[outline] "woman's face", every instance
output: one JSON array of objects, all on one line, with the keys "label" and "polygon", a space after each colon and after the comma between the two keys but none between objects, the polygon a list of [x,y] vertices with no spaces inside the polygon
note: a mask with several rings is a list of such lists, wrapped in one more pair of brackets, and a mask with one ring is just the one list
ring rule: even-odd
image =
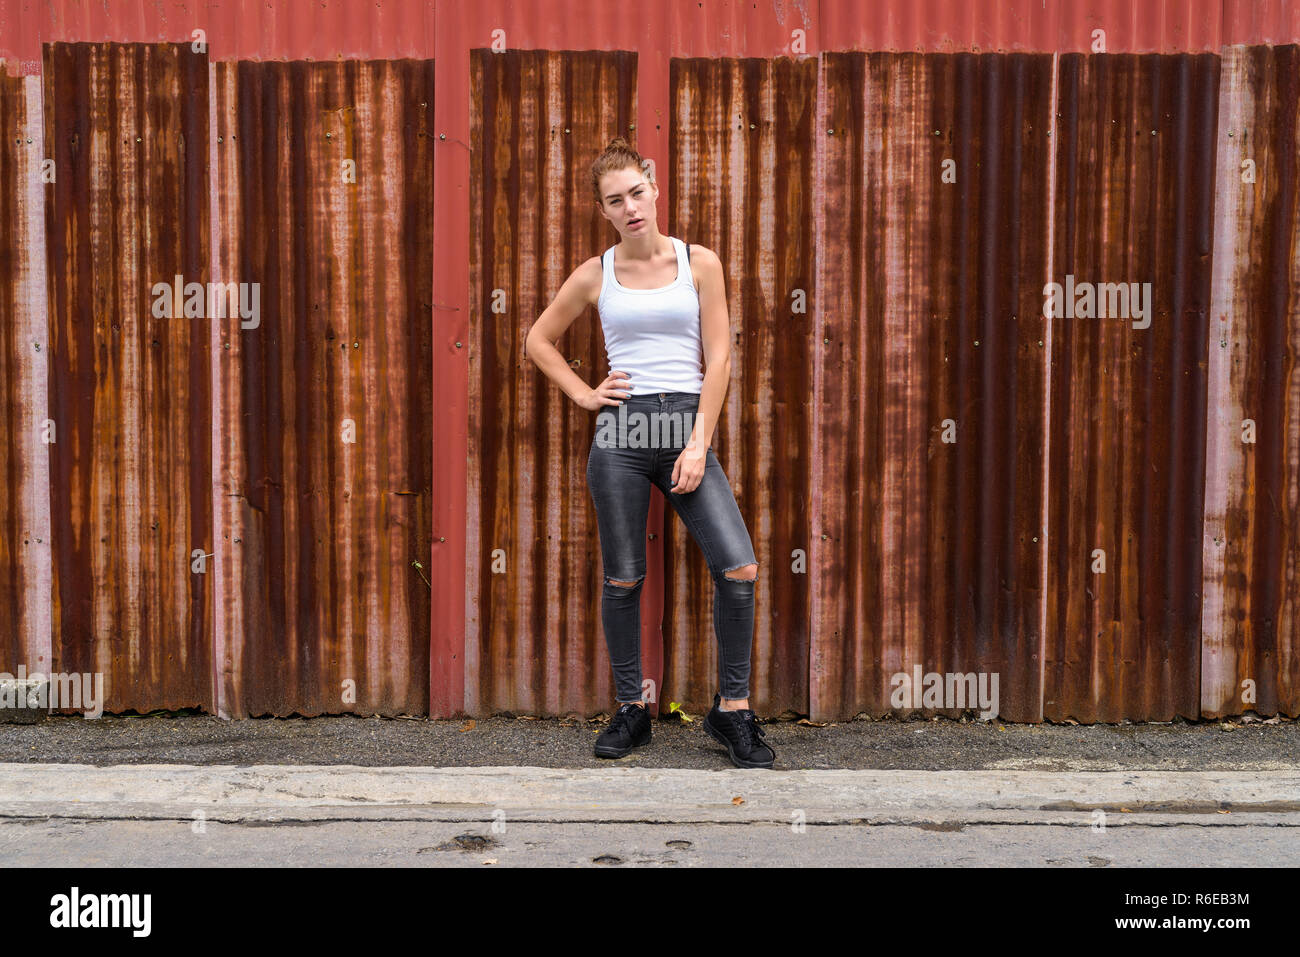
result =
[{"label": "woman's face", "polygon": [[658,195],[657,185],[649,182],[644,172],[631,167],[606,173],[601,179],[602,215],[614,225],[622,237],[631,238],[650,234],[650,230],[657,223],[655,202]]}]

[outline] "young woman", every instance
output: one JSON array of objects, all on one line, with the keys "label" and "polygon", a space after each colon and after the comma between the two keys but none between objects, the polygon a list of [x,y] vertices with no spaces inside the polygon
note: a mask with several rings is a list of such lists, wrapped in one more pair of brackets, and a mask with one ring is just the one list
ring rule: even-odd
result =
[{"label": "young woman", "polygon": [[[618,758],[651,741],[651,723],[640,688],[640,591],[645,572],[645,529],[651,483],[659,487],[702,549],[715,584],[713,619],[719,654],[720,689],[704,722],[705,731],[724,745],[736,767],[771,767],[775,756],[748,702],[757,564],[752,543],[727,478],[710,445],[729,382],[731,348],[722,264],[714,252],[659,233],[656,214],[657,184],[647,176],[642,158],[622,137],[614,139],[590,168],[596,208],[619,233],[619,243],[583,263],[568,277],[527,335],[526,353],[580,407],[599,413],[587,466],[587,481],[596,511],[603,565],[602,624],[614,674],[619,707],[593,749],[597,757]],[[598,306],[611,372],[594,389],[574,373],[554,343],[592,305]]]}]

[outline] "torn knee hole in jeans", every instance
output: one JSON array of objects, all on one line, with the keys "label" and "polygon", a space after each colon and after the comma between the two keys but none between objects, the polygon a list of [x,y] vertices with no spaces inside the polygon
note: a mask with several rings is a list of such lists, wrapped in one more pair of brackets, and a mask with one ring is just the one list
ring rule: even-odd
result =
[{"label": "torn knee hole in jeans", "polygon": [[631,581],[617,580],[606,577],[604,580],[606,584],[613,585],[618,587],[630,589],[635,587],[643,580],[644,576]]},{"label": "torn knee hole in jeans", "polygon": [[758,565],[755,562],[729,569],[723,571],[724,577],[734,581],[756,581]]}]

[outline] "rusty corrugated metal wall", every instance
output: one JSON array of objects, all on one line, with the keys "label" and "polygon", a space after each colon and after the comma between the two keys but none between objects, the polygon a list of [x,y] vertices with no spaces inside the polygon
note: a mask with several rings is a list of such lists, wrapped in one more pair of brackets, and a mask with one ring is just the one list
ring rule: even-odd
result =
[{"label": "rusty corrugated metal wall", "polygon": [[1300,415],[1300,137],[1300,47],[1237,47],[1224,54],[1218,109],[1217,166],[1220,176],[1214,219],[1214,279],[1208,338],[1209,407],[1206,421],[1207,471],[1205,499],[1203,632],[1200,708],[1207,717],[1248,711],[1295,713],[1300,693]]},{"label": "rusty corrugated metal wall", "polygon": [[[814,294],[814,205],[817,201],[812,144],[816,122],[817,60],[679,59],[672,62],[673,137],[670,144],[674,193],[666,231],[714,250],[722,260],[733,324],[732,375],[713,448],[728,476],[749,529],[758,563],[751,692],[772,713],[807,711],[811,577],[807,574],[814,467],[809,438],[815,423],[812,394],[815,355],[807,300]],[[702,553],[681,521],[674,516],[668,527],[664,647],[666,692],[697,707],[710,704],[717,687],[717,645],[712,623],[713,583]]]},{"label": "rusty corrugated metal wall", "polygon": [[1052,96],[1052,57],[1043,55],[840,54],[826,57],[825,122],[824,248],[832,251],[820,268],[822,310],[816,458],[820,467],[816,568],[821,567],[812,664],[814,712],[825,714],[890,711],[893,674],[996,671],[1004,716],[1018,721],[1039,719],[1043,537],[1041,527],[1045,428],[1041,286],[1047,272],[1049,131]]},{"label": "rusty corrugated metal wall", "polygon": [[223,565],[216,637],[220,710],[233,714],[424,713],[428,707],[429,591],[413,561],[428,565],[431,459],[430,340],[433,152],[429,130],[435,86],[429,60],[214,64],[216,157],[211,201],[221,222],[214,271],[218,283],[257,283],[261,292],[258,324],[234,314],[215,328],[211,347],[221,384],[214,492],[218,506],[217,558]]},{"label": "rusty corrugated metal wall", "polygon": [[46,672],[51,666],[51,574],[49,459],[47,441],[58,437],[50,432],[47,409],[46,359],[49,349],[45,279],[46,264],[42,173],[43,147],[40,78],[0,75],[0,305],[0,428],[4,437],[0,446],[0,588],[0,671]]},{"label": "rusty corrugated metal wall", "polygon": [[1150,328],[1120,319],[1058,318],[1048,321],[1052,341],[1050,559],[1044,717],[1085,721],[1158,720],[1197,716],[1201,603],[1201,536],[1204,502],[1207,316],[1209,305],[1219,59],[1213,56],[1070,56],[1060,58],[1052,276],[1084,282],[1151,282]]},{"label": "rusty corrugated metal wall", "polygon": [[[544,713],[597,711],[613,692],[610,670],[591,666],[605,655],[598,611],[601,585],[599,537],[584,478],[594,419],[534,372],[522,348],[528,328],[573,266],[603,251],[605,232],[595,220],[584,159],[617,135],[627,135],[635,96],[635,57],[625,53],[530,52],[498,54],[478,49],[472,57],[474,171],[471,210],[471,307],[468,361],[474,401],[469,412],[467,606],[465,685],[466,711],[503,710]],[[566,335],[565,350],[578,374],[588,378],[602,374],[605,347],[594,308]]]},{"label": "rusty corrugated metal wall", "polygon": [[[726,268],[734,337],[733,376],[716,441],[759,553],[753,692],[760,710],[830,717],[910,711],[890,699],[896,672],[997,671],[1004,719],[1099,721],[1300,710],[1300,624],[1295,609],[1300,471],[1298,138],[1300,5],[1281,0],[892,2],[865,16],[859,4],[664,4],[645,10],[633,37],[610,6],[487,0],[472,7],[286,2],[193,9],[173,0],[122,11],[78,3],[0,0],[0,323],[0,410],[15,441],[0,454],[6,485],[0,528],[1,665],[105,671],[111,710],[196,706],[222,714],[589,712],[608,707],[610,674],[599,627],[599,546],[582,472],[592,427],[522,355],[523,334],[569,272],[614,239],[590,205],[585,166],[609,137],[624,133],[659,164],[661,230],[717,250]],[[656,493],[649,516],[642,661],[661,699],[705,707],[717,672],[706,568],[690,537]],[[1153,282],[1153,324],[1042,317],[1044,283],[1079,280]],[[260,284],[261,324],[153,316],[150,289],[180,273],[186,281]],[[594,310],[560,343],[581,374],[598,377],[604,347]]]},{"label": "rusty corrugated metal wall", "polygon": [[211,710],[211,578],[192,571],[192,553],[211,549],[211,407],[207,327],[183,316],[184,303],[169,290],[174,281],[207,283],[209,261],[207,182],[208,61],[183,44],[55,44],[45,49],[45,126],[55,177],[48,190],[47,219],[50,318],[49,409],[58,437],[49,447],[53,561],[53,668],[63,672],[102,672],[114,710],[197,707]]}]

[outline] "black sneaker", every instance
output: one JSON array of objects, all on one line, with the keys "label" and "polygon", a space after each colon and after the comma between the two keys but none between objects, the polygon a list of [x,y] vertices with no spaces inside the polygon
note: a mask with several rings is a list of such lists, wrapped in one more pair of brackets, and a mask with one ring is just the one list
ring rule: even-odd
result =
[{"label": "black sneaker", "polygon": [[596,739],[594,753],[597,758],[619,758],[629,753],[635,748],[649,744],[651,740],[651,720],[646,707],[632,703],[624,703],[612,717],[606,729]]},{"label": "black sneaker", "polygon": [[705,731],[725,746],[734,765],[740,768],[772,768],[775,756],[774,750],[765,741],[765,735],[752,710],[723,711],[720,707],[721,694],[715,694],[714,705],[703,721]]}]

